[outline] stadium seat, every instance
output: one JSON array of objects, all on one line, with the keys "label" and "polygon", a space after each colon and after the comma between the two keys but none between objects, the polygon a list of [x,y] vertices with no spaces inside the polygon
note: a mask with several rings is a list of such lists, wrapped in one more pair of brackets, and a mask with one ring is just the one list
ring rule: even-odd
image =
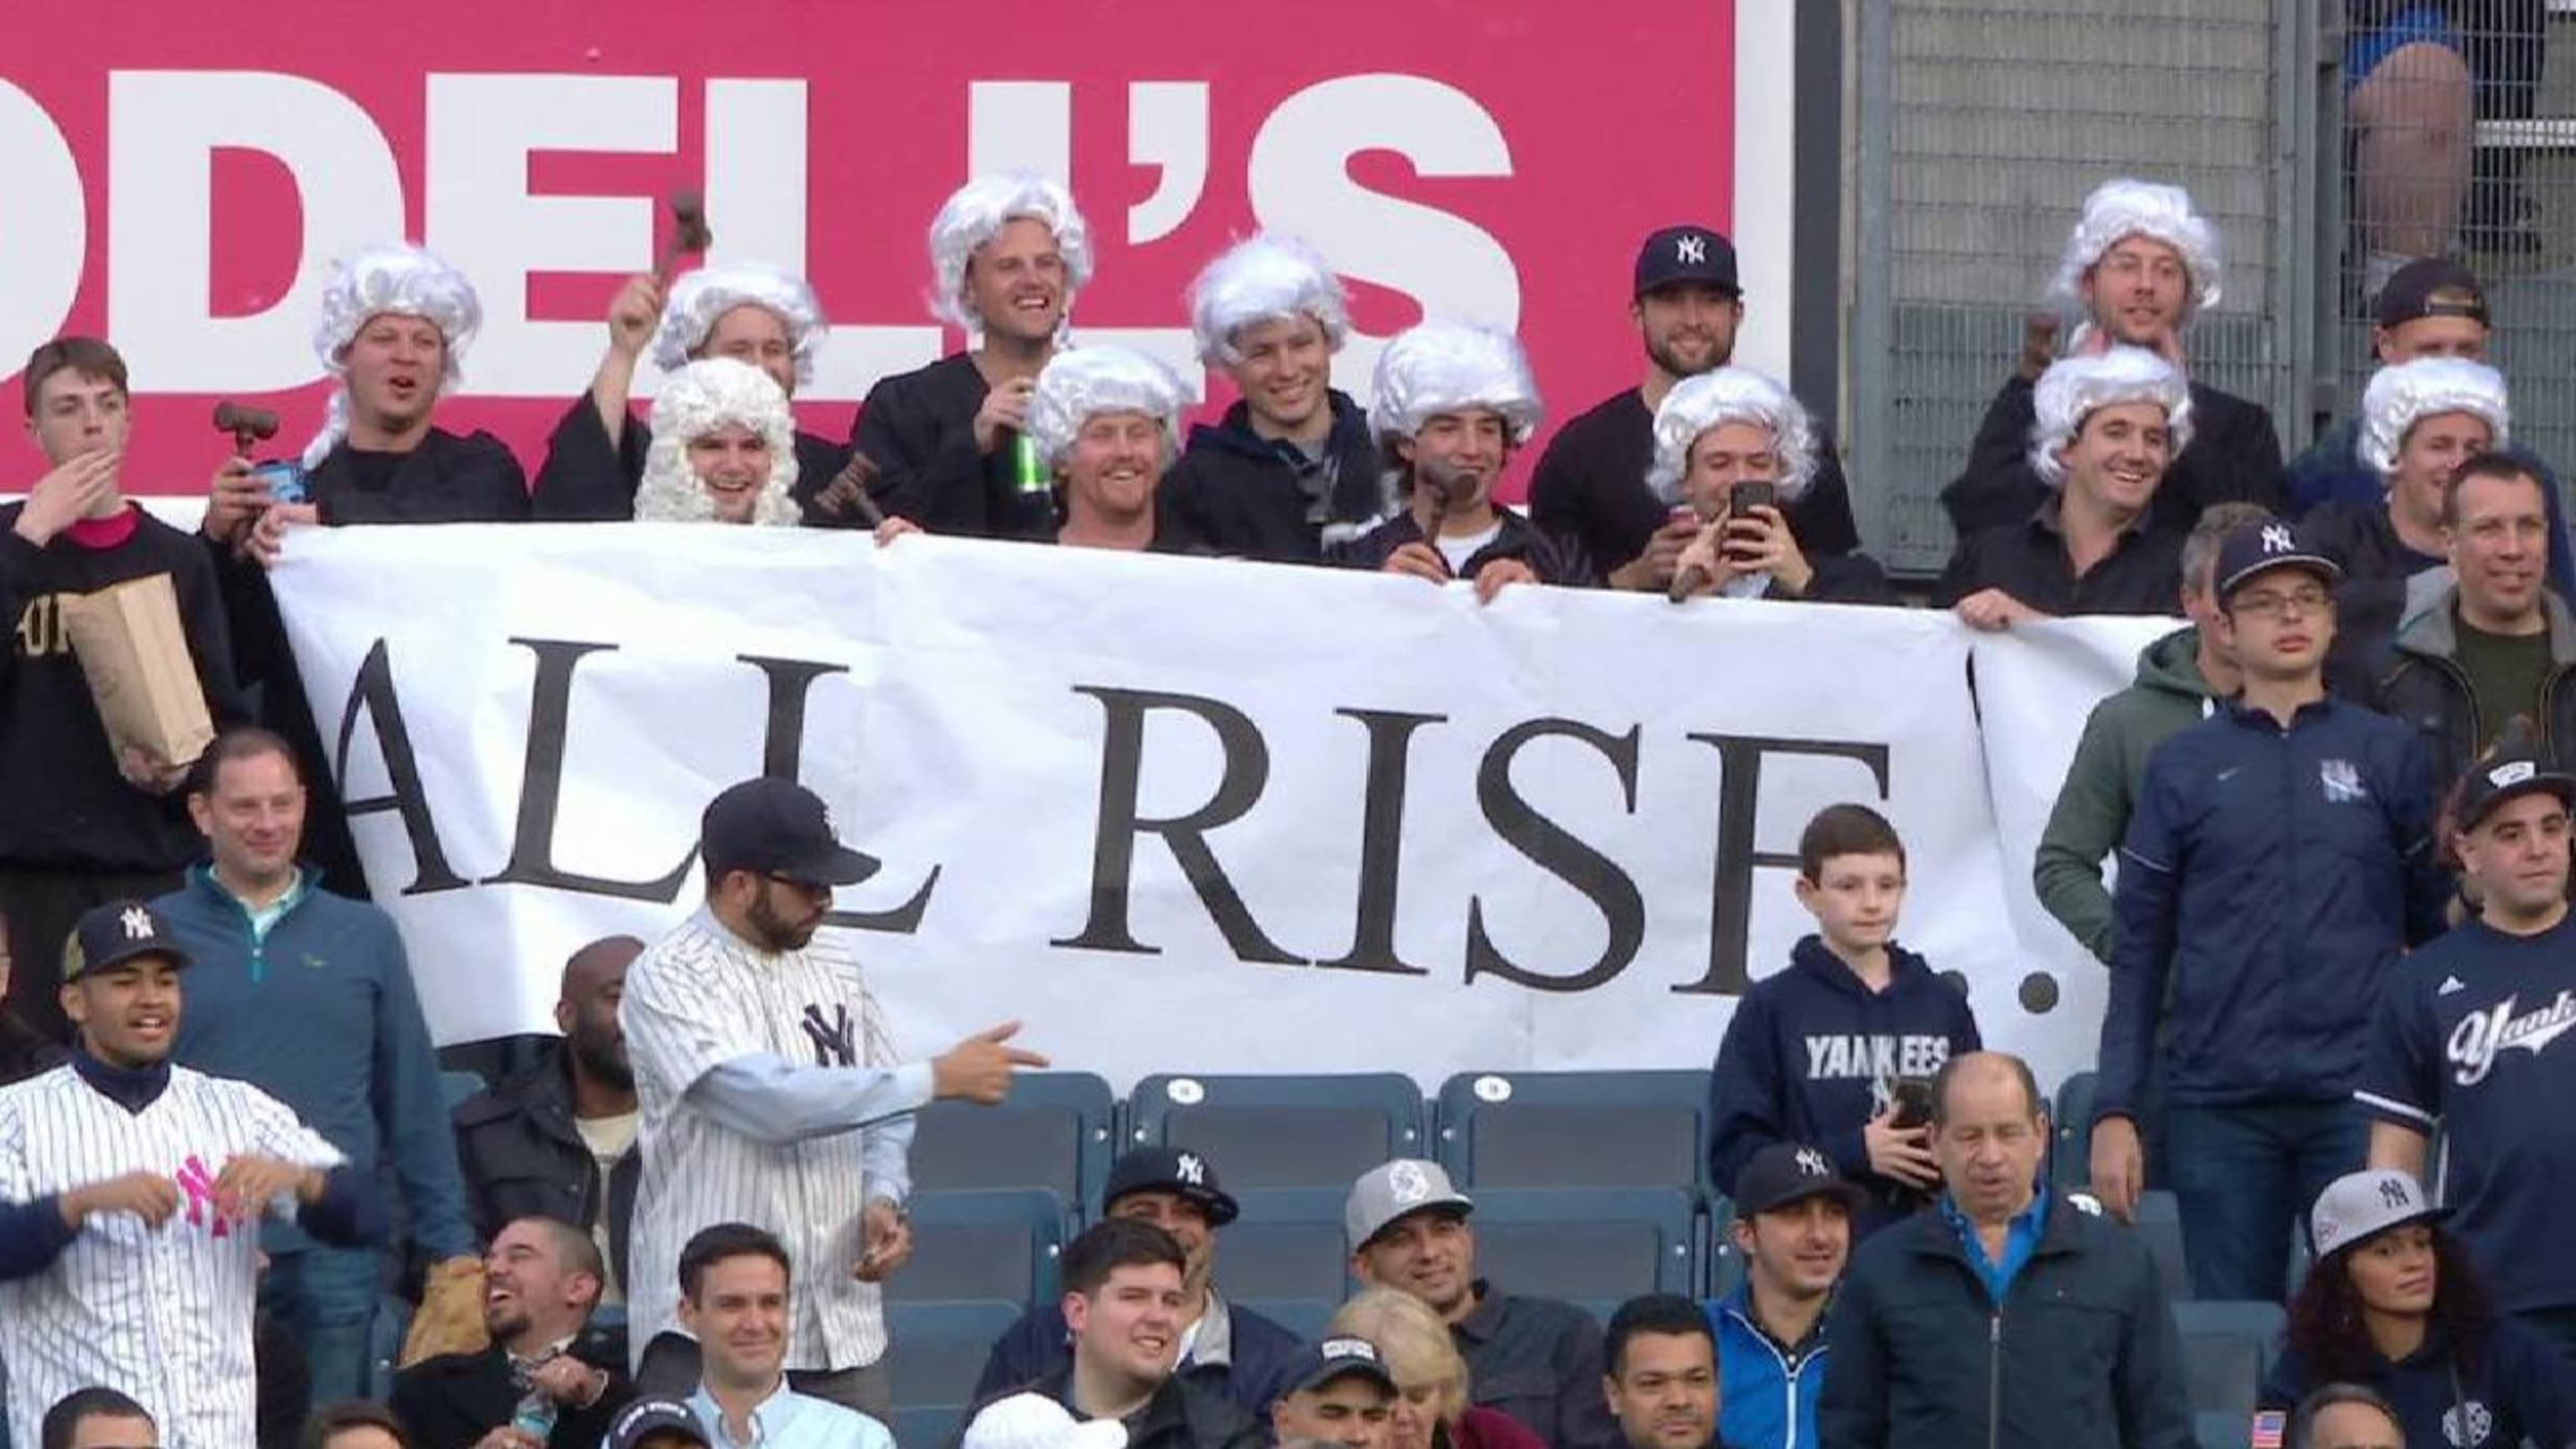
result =
[{"label": "stadium seat", "polygon": [[1748,1272],[1748,1264],[1734,1243],[1730,1229],[1736,1212],[1731,1201],[1723,1196],[1712,1196],[1704,1221],[1708,1235],[1701,1254],[1705,1269],[1705,1285],[1701,1296],[1720,1299],[1734,1290]]},{"label": "stadium seat", "polygon": [[2259,1390],[2287,1321],[2282,1307],[2269,1302],[2193,1301],[2174,1304],[2175,1321],[2182,1338],[2193,1408],[2200,1413],[2233,1415],[2241,1443],[2246,1417],[2255,1409]]},{"label": "stadium seat", "polygon": [[1337,1301],[1316,1299],[1267,1299],[1256,1302],[1245,1302],[1237,1305],[1258,1313],[1285,1328],[1301,1341],[1312,1342],[1323,1337],[1332,1317],[1340,1305]]},{"label": "stadium seat", "polygon": [[2081,1189],[2089,1183],[2091,1121],[2098,1079],[2096,1074],[2088,1071],[2071,1074],[2059,1089],[2052,1115],[2050,1181],[2061,1190]]},{"label": "stadium seat", "polygon": [[1478,1271],[1509,1293],[1567,1299],[1590,1307],[1650,1292],[1693,1294],[1700,1282],[1692,1251],[1694,1204],[1688,1193],[1673,1187],[1489,1189],[1473,1193]]},{"label": "stadium seat", "polygon": [[980,1300],[1023,1304],[1055,1296],[1065,1229],[1065,1205],[1052,1191],[1031,1188],[917,1193],[909,1203],[916,1250],[906,1266],[885,1281],[888,1301],[915,1303]]},{"label": "stadium seat", "polygon": [[1460,1184],[1494,1188],[1667,1185],[1705,1191],[1708,1073],[1697,1070],[1542,1073],[1461,1072],[1442,1085],[1437,1101],[1437,1156]]},{"label": "stadium seat", "polygon": [[482,1076],[474,1072],[446,1070],[440,1072],[439,1079],[445,1107],[451,1113],[466,1100],[486,1089],[487,1083]]},{"label": "stadium seat", "polygon": [[2140,1234],[2157,1264],[2169,1299],[2179,1303],[2192,1297],[2177,1199],[2171,1191],[2155,1190],[2141,1193],[2134,1230]]},{"label": "stadium seat", "polygon": [[[892,1302],[886,1307],[889,1336],[888,1355],[900,1443],[934,1445],[955,1441],[993,1342],[1023,1314],[1023,1304],[1003,1301]],[[903,1431],[909,1422],[917,1432]]]},{"label": "stadium seat", "polygon": [[1156,1075],[1139,1082],[1129,1106],[1129,1142],[1184,1146],[1206,1155],[1229,1191],[1274,1187],[1347,1187],[1360,1173],[1391,1158],[1427,1155],[1424,1103],[1411,1077],[1385,1074],[1236,1076]]},{"label": "stadium seat", "polygon": [[1344,1237],[1341,1212],[1347,1191],[1337,1188],[1252,1188],[1236,1194],[1242,1216],[1218,1232],[1215,1280],[1220,1290],[1235,1302],[1340,1302],[1352,1287],[1348,1274],[1349,1253]]},{"label": "stadium seat", "polygon": [[411,1305],[400,1297],[388,1294],[380,1298],[368,1326],[366,1346],[366,1397],[382,1403],[391,1395],[412,1315]]},{"label": "stadium seat", "polygon": [[956,1101],[935,1103],[920,1112],[910,1159],[915,1190],[932,1191],[1035,1187],[1052,1190],[1081,1215],[1092,1211],[1107,1176],[1114,1133],[1114,1099],[1106,1082],[1094,1074],[1077,1072],[1016,1074],[1008,1102],[990,1108]]}]

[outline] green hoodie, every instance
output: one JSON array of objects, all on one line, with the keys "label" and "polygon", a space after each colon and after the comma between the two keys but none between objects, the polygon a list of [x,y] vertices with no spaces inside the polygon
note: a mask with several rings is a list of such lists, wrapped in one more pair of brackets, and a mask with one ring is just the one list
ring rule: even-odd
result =
[{"label": "green hoodie", "polygon": [[2187,626],[2150,643],[2139,655],[2135,684],[2100,701],[2091,712],[2036,852],[2033,882],[2042,905],[2107,966],[2113,950],[2113,899],[2103,880],[2102,862],[2123,841],[2151,752],[2165,739],[2208,715],[2212,696],[2197,663],[2197,629]]}]

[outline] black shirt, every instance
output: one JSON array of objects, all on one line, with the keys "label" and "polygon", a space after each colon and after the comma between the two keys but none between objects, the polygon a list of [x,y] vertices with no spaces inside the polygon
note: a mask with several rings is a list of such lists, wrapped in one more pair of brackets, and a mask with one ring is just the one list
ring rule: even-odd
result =
[{"label": "black shirt", "polygon": [[1451,1330],[1454,1343],[1467,1363],[1473,1403],[1507,1413],[1556,1449],[1612,1449],[1624,1439],[1603,1395],[1604,1348],[1601,1330],[1589,1313],[1564,1302],[1500,1294],[1485,1280],[1476,1281],[1477,1306]]},{"label": "black shirt", "polygon": [[[546,457],[534,482],[533,515],[541,521],[630,521],[634,515],[634,498],[642,476],[652,438],[648,425],[630,417],[613,449],[593,399],[586,393],[576,397],[549,437]],[[812,500],[838,476],[850,457],[848,446],[799,429],[792,435],[799,474],[791,492],[806,527],[862,527],[857,514],[834,515],[815,508]]]},{"label": "black shirt", "polygon": [[1051,537],[1057,522],[1050,498],[1021,492],[1014,484],[1013,442],[1007,435],[989,456],[977,450],[972,422],[991,389],[970,353],[959,352],[914,371],[881,379],[870,391],[854,424],[852,444],[881,470],[870,493],[885,514],[907,518],[932,533],[1001,538]]},{"label": "black shirt", "polygon": [[[1536,525],[1513,509],[1496,507],[1497,527],[1494,536],[1454,570],[1456,578],[1473,579],[1485,566],[1506,559],[1521,559],[1543,584],[1583,587],[1597,583],[1590,561],[1581,547]],[[1394,515],[1351,542],[1328,551],[1328,561],[1343,567],[1382,569],[1390,557],[1405,544],[1424,541],[1420,527],[1409,511]]]},{"label": "black shirt", "polygon": [[1293,444],[1262,437],[1251,430],[1249,408],[1238,400],[1217,426],[1194,426],[1185,453],[1163,481],[1162,493],[1185,528],[1215,553],[1270,561],[1313,564],[1323,562],[1326,546],[1363,529],[1384,505],[1379,458],[1362,408],[1336,390],[1328,395],[1334,423],[1318,455],[1310,455]]},{"label": "black shirt", "polygon": [[1946,608],[1983,589],[1997,588],[2035,610],[2053,616],[2088,614],[2172,615],[2179,611],[2180,557],[2185,533],[2156,525],[2151,515],[2123,532],[2113,552],[2079,577],[2068,555],[2059,514],[2061,499],[2054,492],[2022,522],[1980,530],[1960,541],[1940,579],[1935,602]]},{"label": "black shirt", "polygon": [[[1128,1431],[1128,1449],[1263,1449],[1267,1438],[1265,1427],[1231,1399],[1176,1374],[1166,1378],[1144,1405],[1122,1421]],[[1071,1382],[1075,1369],[1070,1361],[1027,1387],[1065,1406],[1078,1421],[1087,1417],[1074,1401]]]},{"label": "black shirt", "polygon": [[[2287,480],[2276,430],[2266,408],[2215,388],[2191,383],[2193,438],[2170,465],[2157,491],[2151,513],[2158,525],[2186,534],[2209,505],[2229,501],[2249,501],[2280,515],[2287,506]],[[1962,539],[1982,530],[2012,524],[2040,505],[2052,490],[2031,467],[2027,457],[2035,422],[2034,383],[2018,376],[2008,380],[1990,404],[1974,439],[1965,471],[1942,490],[1941,501]],[[2162,610],[2178,607],[2169,600]]]}]

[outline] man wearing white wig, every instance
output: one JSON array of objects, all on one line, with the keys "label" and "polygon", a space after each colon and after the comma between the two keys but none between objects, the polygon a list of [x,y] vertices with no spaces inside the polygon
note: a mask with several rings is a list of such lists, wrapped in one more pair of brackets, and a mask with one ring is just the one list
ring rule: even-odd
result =
[{"label": "man wearing white wig", "polygon": [[665,378],[652,409],[654,432],[632,507],[636,521],[725,523],[793,527],[800,521],[800,507],[792,495],[799,469],[787,393],[765,371],[730,358],[718,357],[686,364]]},{"label": "man wearing white wig", "polygon": [[2345,568],[2337,599],[2343,611],[2339,657],[2352,657],[2382,644],[2453,581],[2441,570],[2446,561],[2445,504],[2455,469],[2473,456],[2506,446],[2511,414],[2503,376],[2483,363],[2454,358],[2425,358],[2379,369],[2364,391],[2357,450],[2363,464],[2382,480],[2382,494],[2375,502],[2329,501],[2309,511],[2303,535],[2338,558]]},{"label": "man wearing white wig", "polygon": [[[702,268],[682,275],[666,289],[651,273],[631,277],[612,302],[608,315],[609,341],[589,390],[569,408],[549,439],[547,456],[535,479],[535,516],[548,520],[611,520],[640,515],[637,494],[656,436],[628,415],[634,370],[649,344],[656,366],[669,376],[702,359],[726,358],[763,371],[785,399],[809,382],[829,326],[806,280],[767,266],[743,264]],[[856,516],[813,507],[814,495],[832,482],[849,458],[846,445],[792,427],[792,447],[777,455],[795,459],[794,498],[808,521],[824,526],[856,524]]]},{"label": "man wearing white wig", "polygon": [[1668,392],[1654,419],[1655,462],[1648,481],[1659,499],[1677,510],[1686,509],[1699,528],[1677,557],[1675,598],[1697,595],[1891,605],[1899,602],[1878,564],[1863,553],[1812,553],[1798,540],[1787,511],[1805,496],[1815,477],[1816,434],[1803,407],[1777,382],[1751,369],[1727,366],[1683,380]]},{"label": "man wearing white wig", "polygon": [[2053,363],[2032,391],[2035,415],[2028,442],[2029,466],[2050,491],[2029,517],[1992,526],[1962,538],[1943,573],[1935,599],[1976,629],[1997,630],[2038,618],[2079,614],[2169,615],[2178,596],[2184,531],[2161,525],[2155,507],[2173,460],[2190,442],[2196,422],[2194,402],[2180,374],[2165,359],[2137,347],[2120,346],[2098,354],[2078,354]]},{"label": "man wearing white wig", "polygon": [[1193,427],[1184,455],[1165,484],[1174,511],[1197,538],[1216,552],[1277,562],[1320,564],[1326,547],[1358,535],[1382,505],[1376,450],[1363,408],[1331,384],[1332,363],[1350,328],[1347,297],[1331,267],[1301,241],[1264,232],[1237,244],[1202,271],[1189,293],[1193,330],[1200,360],[1233,381],[1239,395],[1218,424]]},{"label": "man wearing white wig", "polygon": [[[2140,347],[2184,369],[2184,333],[2197,313],[2218,303],[2222,292],[2218,232],[2179,187],[2118,178],[2095,189],[2068,239],[2052,290],[2053,299],[2080,309],[2088,319],[2075,332],[2069,355],[2097,354],[2115,346]],[[2157,522],[2178,533],[2187,532],[2207,506],[2222,501],[2250,501],[2278,514],[2285,506],[2286,483],[2278,435],[2265,407],[2197,381],[2188,383],[2193,422],[2189,445],[2176,455],[2155,507]],[[1962,540],[1981,529],[2024,521],[2043,504],[2051,487],[2027,454],[2043,352],[2003,385],[1979,426],[1965,471],[1942,491],[1943,504]]]},{"label": "man wearing white wig", "polygon": [[1482,326],[1433,320],[1393,338],[1378,360],[1370,419],[1391,493],[1392,516],[1332,555],[1336,563],[1409,575],[1436,583],[1472,579],[1480,599],[1488,602],[1504,585],[1529,582],[1587,586],[1594,578],[1580,546],[1548,534],[1519,513],[1495,502],[1491,494],[1515,450],[1526,443],[1542,417],[1542,405],[1522,349],[1512,336]]},{"label": "man wearing white wig", "polygon": [[[1745,312],[1735,250],[1726,235],[1708,227],[1685,223],[1659,229],[1644,241],[1635,261],[1630,312],[1645,353],[1642,384],[1618,394],[1566,422],[1548,442],[1531,480],[1531,516],[1543,529],[1578,542],[1612,587],[1663,591],[1673,580],[1679,553],[1700,529],[1697,516],[1671,508],[1646,481],[1655,456],[1654,420],[1664,398],[1683,380],[1729,365]],[[1844,554],[1860,547],[1842,468],[1830,438],[1814,420],[1813,476],[1782,511],[1802,545],[1821,554]]]},{"label": "man wearing white wig", "polygon": [[1063,185],[1035,175],[989,175],[972,180],[947,199],[928,231],[934,316],[969,333],[969,347],[920,369],[884,379],[871,389],[855,425],[852,444],[879,470],[869,492],[886,515],[908,518],[933,533],[1044,539],[1057,527],[1045,463],[1026,442],[1030,402],[1038,375],[1058,348],[1073,300],[1093,272],[1087,227]]}]

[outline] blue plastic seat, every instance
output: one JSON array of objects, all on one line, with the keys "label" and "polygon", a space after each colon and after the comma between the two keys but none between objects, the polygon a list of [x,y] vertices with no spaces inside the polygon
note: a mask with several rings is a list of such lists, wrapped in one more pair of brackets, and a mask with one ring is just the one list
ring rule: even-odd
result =
[{"label": "blue plastic seat", "polygon": [[1059,1260],[1065,1239],[1066,1209],[1061,1199],[1046,1189],[1028,1188],[916,1193],[909,1206],[916,1241],[911,1261],[886,1280],[886,1297],[894,1302],[1000,1301],[1023,1305],[1056,1296]]},{"label": "blue plastic seat", "polygon": [[1312,1342],[1324,1336],[1331,1319],[1340,1307],[1339,1301],[1323,1299],[1267,1299],[1256,1302],[1242,1302],[1237,1304],[1272,1320],[1305,1342]]},{"label": "blue plastic seat", "polygon": [[2157,1264],[2168,1298],[2178,1304],[2191,1299],[2192,1293],[2177,1199],[2169,1190],[2142,1191],[2133,1230],[2139,1233]]},{"label": "blue plastic seat", "polygon": [[1010,1100],[993,1108],[958,1102],[938,1102],[920,1111],[910,1159],[916,1190],[937,1191],[1035,1187],[1051,1190],[1081,1214],[1094,1210],[1106,1179],[1113,1145],[1115,1101],[1106,1081],[1092,1073],[1023,1073],[1014,1078]]},{"label": "blue plastic seat", "polygon": [[2287,1321],[2281,1305],[2258,1301],[2205,1301],[2176,1302],[2173,1314],[2182,1339],[2193,1409],[2202,1414],[2224,1413],[2234,1417],[2241,1431],[2256,1402]]},{"label": "blue plastic seat", "polygon": [[1236,1193],[1242,1216],[1216,1234],[1215,1283],[1233,1301],[1258,1303],[1312,1301],[1336,1304],[1348,1296],[1350,1252],[1344,1238],[1342,1208],[1347,1192],[1337,1188],[1268,1188]]},{"label": "blue plastic seat", "polygon": [[1473,1192],[1478,1271],[1507,1293],[1611,1304],[1645,1292],[1694,1294],[1702,1280],[1694,1252],[1694,1202],[1689,1194],[1675,1187],[1486,1189]]},{"label": "blue plastic seat", "polygon": [[1396,1073],[1333,1075],[1157,1075],[1141,1080],[1129,1102],[1129,1143],[1184,1146],[1206,1156],[1229,1191],[1274,1187],[1346,1187],[1364,1171],[1394,1157],[1426,1157],[1425,1105],[1411,1078]]},{"label": "blue plastic seat", "polygon": [[1749,1264],[1734,1244],[1731,1227],[1735,1214],[1733,1203],[1723,1196],[1713,1196],[1703,1220],[1708,1235],[1701,1252],[1705,1275],[1704,1297],[1721,1298],[1732,1292],[1749,1270]]},{"label": "blue plastic seat", "polygon": [[[942,1445],[956,1439],[993,1343],[1021,1317],[1023,1304],[1005,1301],[892,1302],[887,1306],[888,1352],[899,1443]],[[905,1435],[907,1422],[930,1433]]]},{"label": "blue plastic seat", "polygon": [[1487,1187],[1671,1186],[1706,1191],[1708,1073],[1702,1069],[1544,1073],[1473,1072],[1454,1075],[1442,1086],[1437,1101],[1438,1158],[1460,1184]]}]

